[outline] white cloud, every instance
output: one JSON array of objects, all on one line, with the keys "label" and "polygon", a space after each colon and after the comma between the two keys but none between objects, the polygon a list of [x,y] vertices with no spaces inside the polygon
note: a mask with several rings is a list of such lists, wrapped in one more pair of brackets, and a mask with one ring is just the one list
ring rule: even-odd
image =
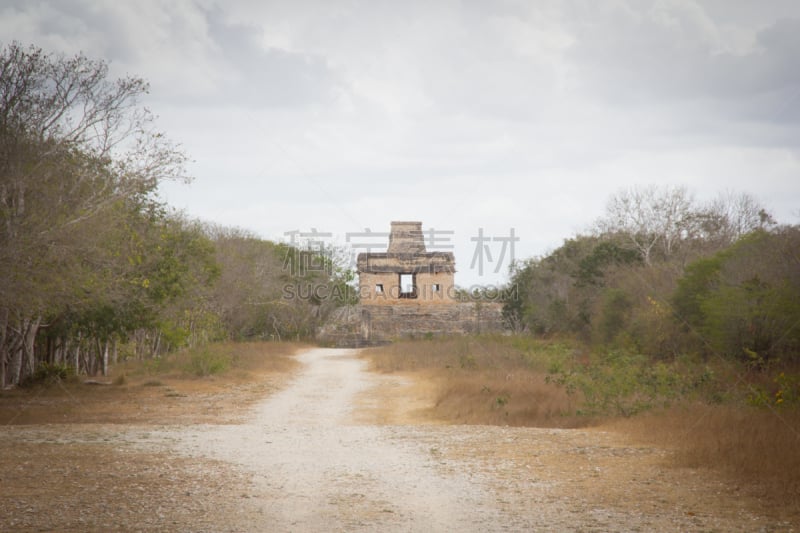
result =
[{"label": "white cloud", "polygon": [[84,0],[46,1],[12,1],[0,10],[0,33],[5,41],[16,39],[67,53],[83,52],[111,61],[113,73],[142,75],[153,83],[148,105],[161,117],[160,126],[187,148],[196,180],[190,187],[165,186],[165,197],[194,216],[252,229],[276,239],[289,230],[316,227],[339,234],[364,229],[387,230],[391,219],[421,219],[426,226],[457,231],[458,282],[471,283],[472,236],[479,226],[500,236],[513,226],[520,237],[518,257],[544,253],[600,216],[609,193],[636,183],[684,184],[707,198],[726,188],[751,192],[788,223],[800,207],[800,151],[800,5],[791,0],[773,0],[756,4],[718,0],[621,0],[614,2],[286,2],[150,1],[131,3]]}]

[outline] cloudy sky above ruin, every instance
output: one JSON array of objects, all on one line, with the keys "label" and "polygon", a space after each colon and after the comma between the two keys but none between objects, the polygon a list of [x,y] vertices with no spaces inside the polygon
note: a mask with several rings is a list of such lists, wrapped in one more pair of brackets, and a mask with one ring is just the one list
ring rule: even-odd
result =
[{"label": "cloudy sky above ruin", "polygon": [[[455,246],[458,284],[495,283],[505,280],[510,250],[500,257],[513,229],[517,259],[545,254],[601,216],[609,195],[632,185],[686,185],[702,202],[727,189],[754,195],[781,223],[800,223],[800,2],[793,0],[403,1],[342,1],[4,0],[0,2],[0,44],[16,40],[66,54],[79,52],[110,62],[112,75],[138,74],[152,84],[145,104],[160,117],[158,125],[191,156],[192,185],[168,184],[162,188],[165,200],[193,217],[251,230],[264,238],[283,239],[292,231],[330,233],[329,243],[368,242],[353,233],[388,232],[390,220],[419,220],[439,232],[440,244]],[[474,261],[480,228],[485,236],[482,271]]]}]

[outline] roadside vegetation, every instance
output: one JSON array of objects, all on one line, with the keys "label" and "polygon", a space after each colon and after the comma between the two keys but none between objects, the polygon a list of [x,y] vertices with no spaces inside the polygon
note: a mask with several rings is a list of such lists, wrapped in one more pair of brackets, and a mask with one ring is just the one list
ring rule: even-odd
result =
[{"label": "roadside vegetation", "polygon": [[[158,362],[172,352],[224,340],[295,340],[309,337],[332,309],[352,298],[346,287],[349,274],[318,253],[295,246],[267,241],[243,230],[222,228],[192,220],[166,206],[158,197],[158,184],[170,180],[189,180],[185,166],[187,156],[156,127],[154,117],[141,102],[149,87],[141,78],[108,79],[108,65],[80,54],[67,58],[14,42],[0,49],[0,389],[58,374],[107,375],[113,366],[129,360]],[[213,372],[222,361],[199,362],[197,372]],[[319,293],[335,296],[324,300],[312,297]]]},{"label": "roadside vegetation", "polygon": [[[243,230],[219,227],[185,218],[158,199],[158,185],[166,180],[186,180],[186,155],[155,127],[155,119],[141,102],[149,87],[141,78],[108,79],[108,65],[81,55],[66,58],[13,42],[0,49],[0,421],[7,423],[135,419],[142,407],[157,408],[165,420],[179,412],[182,394],[208,394],[208,417],[239,403],[256,374],[291,370],[291,341],[308,340],[336,306],[353,303],[352,274],[308,247],[271,242]],[[642,186],[612,194],[603,218],[546,255],[521,261],[512,267],[503,314],[511,335],[423,339],[366,351],[378,371],[422,374],[438,385],[433,416],[453,422],[570,427],[615,423],[646,440],[675,448],[680,465],[717,467],[785,502],[800,502],[800,226],[780,224],[748,194],[725,192],[712,202],[699,204],[686,188]],[[96,388],[85,385],[88,376],[98,376]]]},{"label": "roadside vegetation", "polygon": [[677,465],[713,468],[728,472],[742,485],[796,506],[800,500],[800,226],[778,224],[752,196],[725,192],[709,204],[699,204],[685,188],[636,187],[611,195],[605,215],[584,234],[572,237],[546,256],[521,261],[513,267],[503,312],[512,336],[406,341],[366,352],[376,370],[422,373],[437,383],[433,417],[453,422],[566,427],[613,424],[645,441],[674,449]]},{"label": "roadside vegetation", "polygon": [[549,427],[598,427],[618,429],[642,442],[672,449],[676,467],[713,468],[728,474],[744,490],[795,506],[800,500],[800,435],[800,410],[794,399],[791,404],[762,401],[764,394],[781,397],[789,386],[786,370],[778,375],[777,383],[769,375],[729,361],[685,358],[653,362],[644,357],[598,351],[571,339],[535,339],[526,335],[437,338],[408,340],[364,351],[374,371],[407,374],[433,383],[433,406],[428,415],[434,419],[451,423]]},{"label": "roadside vegetation", "polygon": [[175,423],[230,422],[245,414],[245,409],[271,391],[279,388],[298,364],[292,355],[307,345],[291,342],[221,342],[173,352],[157,359],[129,360],[114,366],[107,376],[94,378],[78,376],[67,367],[49,367],[49,372],[39,372],[26,381],[23,386],[10,390],[0,391],[0,424],[86,423],[91,422],[134,423]]}]

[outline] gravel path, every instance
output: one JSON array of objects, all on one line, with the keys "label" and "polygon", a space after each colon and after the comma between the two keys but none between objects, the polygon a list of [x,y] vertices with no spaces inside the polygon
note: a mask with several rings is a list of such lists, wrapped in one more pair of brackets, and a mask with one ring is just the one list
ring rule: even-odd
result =
[{"label": "gravel path", "polygon": [[258,404],[243,424],[110,424],[106,423],[6,426],[0,432],[0,531],[190,531],[195,532],[470,531],[800,531],[797,523],[766,516],[758,501],[709,472],[671,467],[667,451],[638,445],[619,434],[597,430],[568,430],[432,424],[414,414],[421,400],[403,377],[371,373],[353,350],[311,349],[296,356],[303,365],[287,385]]},{"label": "gravel path", "polygon": [[380,390],[402,386],[398,379],[366,372],[366,363],[349,350],[313,349],[298,356],[304,367],[286,389],[270,397],[256,409],[250,422],[242,425],[196,426],[161,434],[179,454],[231,463],[252,476],[253,482],[246,497],[249,504],[237,519],[235,528],[252,531],[654,531],[751,531],[792,530],[789,524],[771,522],[741,505],[735,493],[719,482],[663,467],[665,452],[621,443],[616,435],[595,431],[418,424],[386,425],[367,424],[356,412],[366,397],[374,404],[386,399]]},{"label": "gravel path", "polygon": [[359,529],[434,531],[453,530],[487,530],[499,518],[497,510],[487,503],[488,494],[480,485],[472,482],[468,473],[444,472],[437,468],[437,458],[428,444],[414,439],[414,428],[351,424],[356,397],[372,385],[371,376],[364,371],[364,362],[352,357],[351,351],[316,349],[299,355],[305,367],[288,387],[259,406],[249,424],[230,426],[202,426],[168,435],[180,452],[217,459],[236,464],[255,475],[254,499],[263,520],[252,524],[252,530],[330,531]]}]

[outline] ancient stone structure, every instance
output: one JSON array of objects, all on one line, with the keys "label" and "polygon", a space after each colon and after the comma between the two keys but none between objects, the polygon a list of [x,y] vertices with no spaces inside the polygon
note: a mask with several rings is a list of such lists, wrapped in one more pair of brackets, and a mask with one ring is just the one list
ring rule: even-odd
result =
[{"label": "ancient stone structure", "polygon": [[383,253],[360,253],[357,259],[357,267],[359,278],[359,294],[363,305],[375,305],[452,304],[455,300],[454,284],[455,260],[452,252],[426,252],[421,222],[396,221],[391,223],[391,230],[387,252]]},{"label": "ancient stone structure", "polygon": [[452,252],[427,252],[421,222],[397,221],[392,223],[387,251],[379,253],[361,253],[357,258],[360,304],[338,309],[316,335],[321,342],[341,346],[357,346],[382,343],[401,338],[448,334],[466,334],[503,330],[501,304],[490,302],[462,302],[457,300],[454,282],[455,260]]}]

